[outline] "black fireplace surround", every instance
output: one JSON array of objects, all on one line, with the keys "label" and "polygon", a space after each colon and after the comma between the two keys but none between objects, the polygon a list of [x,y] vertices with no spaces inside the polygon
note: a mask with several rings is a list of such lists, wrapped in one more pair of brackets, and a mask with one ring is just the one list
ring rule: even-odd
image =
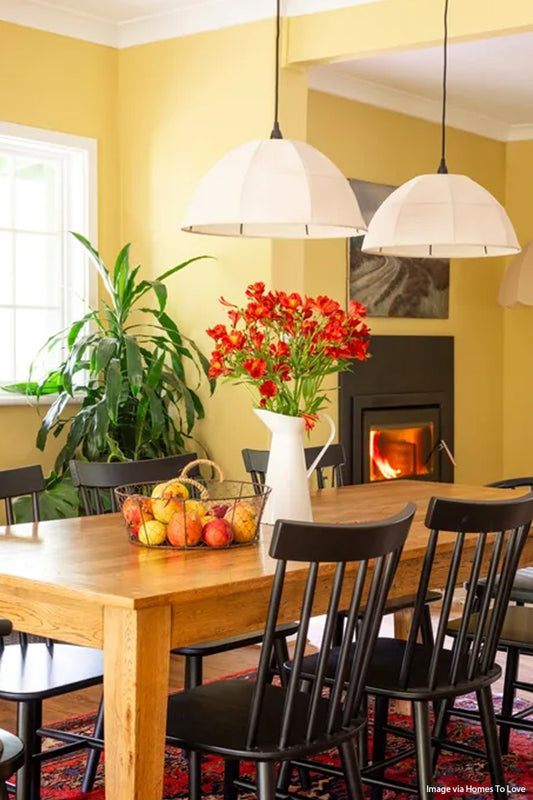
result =
[{"label": "black fireplace surround", "polygon": [[[454,339],[447,336],[373,336],[370,341],[371,358],[364,362],[354,361],[352,369],[339,375],[339,419],[340,439],[345,451],[344,482],[350,484],[362,483],[377,479],[372,476],[369,439],[375,426],[385,429],[386,440],[388,428],[393,433],[398,425],[415,426],[424,440],[424,473],[409,476],[421,479],[454,482],[454,466],[444,447],[439,446],[443,440],[450,452],[454,452]],[[404,463],[411,457],[409,448],[416,449],[415,445],[400,441],[395,446]],[[405,477],[396,473],[391,477]],[[428,443],[429,431],[432,441]]]}]

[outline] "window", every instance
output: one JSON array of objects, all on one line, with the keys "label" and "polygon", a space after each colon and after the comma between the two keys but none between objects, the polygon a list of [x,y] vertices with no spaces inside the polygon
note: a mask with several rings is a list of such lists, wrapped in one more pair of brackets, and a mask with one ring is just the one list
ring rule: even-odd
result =
[{"label": "window", "polygon": [[[68,231],[78,231],[95,243],[96,147],[94,140],[15,125],[0,123],[0,342],[0,384],[24,381],[28,378],[30,365],[49,336],[59,331],[84,314],[88,307],[94,303],[95,282],[85,252]],[[36,379],[53,365],[49,355],[43,354],[37,365]]]}]

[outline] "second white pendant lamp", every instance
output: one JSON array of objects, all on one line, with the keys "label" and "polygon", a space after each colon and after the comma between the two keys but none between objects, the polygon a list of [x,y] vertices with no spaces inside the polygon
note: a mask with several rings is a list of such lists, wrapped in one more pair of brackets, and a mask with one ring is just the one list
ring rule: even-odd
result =
[{"label": "second white pendant lamp", "polygon": [[190,202],[181,226],[183,231],[224,236],[276,238],[345,238],[364,234],[367,228],[357,201],[348,181],[332,161],[312,146],[304,142],[283,139],[278,120],[279,76],[280,1],[276,2],[275,98],[274,124],[270,139],[249,141],[228,152],[202,178]]},{"label": "second white pendant lamp", "polygon": [[437,174],[420,175],[410,180],[391,193],[377,210],[370,222],[362,247],[363,251],[388,255],[433,258],[471,258],[508,255],[521,251],[511,222],[504,208],[487,190],[465,175],[448,173],[445,154],[447,53],[448,35],[448,0],[444,1],[444,53],[441,136],[441,160]]}]

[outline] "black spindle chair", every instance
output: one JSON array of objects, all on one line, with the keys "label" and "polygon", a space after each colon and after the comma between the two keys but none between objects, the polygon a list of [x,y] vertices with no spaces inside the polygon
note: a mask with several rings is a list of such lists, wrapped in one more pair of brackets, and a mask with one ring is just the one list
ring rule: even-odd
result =
[{"label": "black spindle chair", "polygon": [[[236,788],[247,784],[238,778],[239,760],[251,760],[257,763],[258,800],[273,800],[276,796],[275,764],[336,748],[339,752],[350,800],[364,800],[354,738],[365,725],[366,717],[359,716],[366,675],[386,600],[415,509],[410,503],[402,512],[387,520],[349,525],[334,525],[277,521],[269,553],[277,562],[257,675],[254,681],[224,680],[201,686],[168,697],[167,741],[190,752],[189,793],[192,798],[200,795],[199,771],[194,767],[200,753],[216,753],[226,760],[225,799],[236,798]],[[285,583],[295,566],[288,567],[288,562],[298,562],[307,575],[301,601],[300,621],[290,678],[286,686],[269,683],[270,657]],[[308,628],[317,586],[330,597],[321,645],[316,658],[317,670],[308,693],[300,691]],[[349,612],[339,652],[338,667],[327,697],[325,695],[327,667],[334,643],[336,617],[339,603],[349,597]],[[352,642],[356,624],[365,603],[356,648]],[[370,588],[365,598],[365,585]]]},{"label": "black spindle chair", "polygon": [[6,730],[0,729],[0,800],[9,800],[7,780],[13,776],[13,774],[24,764],[24,745],[20,739]]},{"label": "black spindle chair", "polygon": [[[343,477],[342,468],[345,462],[345,454],[342,444],[332,444],[328,448],[315,470],[318,489],[325,489],[328,485],[328,477],[326,470],[331,470],[329,481],[331,487],[343,487]],[[242,449],[242,457],[246,471],[250,474],[254,485],[259,486],[264,485],[268,462],[269,452],[265,450]],[[417,600],[416,595],[404,595],[387,601],[385,609],[386,615],[412,608]],[[424,609],[423,618],[421,624],[421,635],[430,642],[432,635],[431,615],[427,604]],[[342,608],[338,613],[335,638],[338,644],[341,640],[347,614]],[[322,448],[318,447],[311,447],[304,450],[307,468],[313,463]],[[429,591],[426,597],[426,604],[441,599],[441,594],[436,591]]]},{"label": "black spindle chair", "polygon": [[[527,718],[533,713],[533,705],[514,711],[514,703],[517,690],[533,693],[533,683],[519,679],[519,661],[521,655],[533,656],[533,607],[527,607],[533,604],[533,566],[517,570],[513,583],[510,599],[515,605],[508,608],[498,648],[506,652],[503,692],[500,713],[495,716],[500,729],[499,737],[501,750],[505,755],[509,752],[510,734],[513,728],[529,731],[533,731],[533,720]],[[489,486],[504,489],[533,488],[533,477],[519,477],[492,482]],[[448,708],[448,719],[451,715],[469,719],[479,719],[478,711],[471,709],[456,709],[451,702]],[[485,580],[478,581],[479,597],[485,590]],[[453,624],[448,633],[455,635]]]},{"label": "black spindle chair", "polygon": [[[18,633],[18,642],[14,640],[11,620],[0,619],[0,700],[17,703],[17,734],[24,744],[25,753],[17,776],[17,800],[38,800],[40,792],[40,765],[42,760],[91,746],[91,736],[75,736],[59,730],[42,727],[42,706],[45,699],[103,683],[103,657],[100,650],[73,645],[60,644],[48,639],[44,641],[37,630],[31,632],[37,636]],[[41,467],[36,465],[0,471],[0,499],[5,500],[7,520],[13,524],[13,499],[30,495],[34,522],[39,520],[38,493],[45,487]],[[46,735],[67,743],[41,753],[41,738]],[[0,782],[3,774],[0,760]],[[9,745],[16,752],[15,742]]]},{"label": "black spindle chair", "polygon": [[[195,452],[133,462],[89,462],[72,460],[70,464],[73,485],[79,488],[85,513],[89,515],[118,510],[113,489],[125,484],[140,484],[155,481],[165,481],[176,477],[186,465],[197,459]],[[262,643],[263,631],[256,631],[218,640],[177,648],[170,652],[185,657],[185,689],[202,684],[203,676],[203,659],[208,656]],[[286,623],[276,628],[271,654],[271,678],[281,671],[282,664],[288,659],[287,637],[293,635],[298,629],[297,623]],[[90,792],[93,786],[101,750],[95,748],[90,752],[82,786],[82,792]],[[97,738],[103,739],[103,702],[98,711],[95,732]],[[188,474],[192,477],[198,476],[198,469],[194,467]]]},{"label": "black spindle chair", "polygon": [[[444,735],[450,702],[455,698],[476,691],[493,791],[505,783],[490,686],[499,678],[502,669],[494,662],[519,559],[528,535],[533,513],[533,493],[516,499],[485,502],[434,498],[430,501],[425,522],[430,531],[426,554],[419,584],[419,598],[423,597],[429,586],[439,542],[454,532],[454,540],[434,642],[431,647],[416,642],[423,611],[423,598],[415,604],[408,640],[378,639],[367,682],[367,692],[375,697],[373,764],[364,770],[364,779],[373,784],[372,799],[382,798],[383,787],[416,793],[424,800],[429,800],[436,757],[442,748],[475,756],[480,754],[462,743],[445,741]],[[385,761],[386,735],[399,730],[386,724],[390,699],[410,700],[413,706],[415,748]],[[476,538],[474,556],[467,558],[469,573],[462,615],[457,621],[452,646],[446,646],[455,587],[465,567],[464,549],[467,538]],[[416,752],[419,789],[385,778],[384,768],[404,758]],[[439,703],[434,729],[430,730],[429,703]],[[479,604],[477,600],[477,583],[483,576],[487,589]]]}]

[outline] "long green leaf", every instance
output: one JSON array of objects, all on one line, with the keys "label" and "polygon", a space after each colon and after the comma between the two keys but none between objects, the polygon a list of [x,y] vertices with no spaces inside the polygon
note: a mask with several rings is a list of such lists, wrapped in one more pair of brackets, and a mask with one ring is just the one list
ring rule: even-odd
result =
[{"label": "long green leaf", "polygon": [[107,371],[106,382],[106,392],[105,396],[107,409],[111,420],[114,424],[117,424],[118,418],[118,408],[122,385],[122,381],[120,369],[120,363],[118,359],[112,358]]},{"label": "long green leaf", "polygon": [[129,272],[129,258],[130,244],[126,244],[119,253],[116,260],[113,275],[113,282],[115,293],[117,306],[122,310],[124,303],[124,294]]},{"label": "long green leaf", "polygon": [[143,382],[143,365],[139,347],[134,337],[127,335],[125,336],[126,354],[126,358],[128,378],[134,395],[137,394]]},{"label": "long green leaf", "polygon": [[102,337],[98,342],[95,351],[95,372],[105,372],[111,359],[117,352],[119,344],[115,338],[111,337]]},{"label": "long green leaf", "polygon": [[113,286],[108,269],[106,267],[99,254],[93,247],[89,241],[81,234],[71,231],[70,233],[81,243],[88,252],[91,257],[110,296],[113,296]]},{"label": "long green leaf", "polygon": [[53,402],[44,418],[37,435],[36,446],[42,451],[44,449],[49,431],[61,414],[69,398],[68,392],[62,392]]}]

